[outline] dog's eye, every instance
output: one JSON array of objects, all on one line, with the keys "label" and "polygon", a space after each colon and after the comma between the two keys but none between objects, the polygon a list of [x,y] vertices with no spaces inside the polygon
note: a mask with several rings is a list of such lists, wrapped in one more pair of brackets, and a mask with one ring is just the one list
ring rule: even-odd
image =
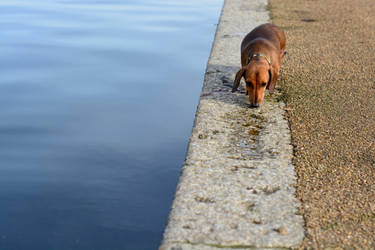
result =
[{"label": "dog's eye", "polygon": [[266,83],[262,83],[261,86],[261,87],[265,87],[266,85]]},{"label": "dog's eye", "polygon": [[250,82],[245,83],[251,88],[253,88],[253,84]]}]

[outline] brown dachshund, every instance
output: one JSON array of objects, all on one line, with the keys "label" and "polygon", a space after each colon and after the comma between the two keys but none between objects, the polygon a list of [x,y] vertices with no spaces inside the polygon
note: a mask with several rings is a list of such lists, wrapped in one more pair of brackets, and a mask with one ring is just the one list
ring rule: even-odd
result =
[{"label": "brown dachshund", "polygon": [[266,87],[271,95],[273,93],[280,70],[281,62],[285,52],[286,40],[285,35],[281,28],[272,24],[262,24],[254,29],[248,34],[246,35],[241,44],[241,61],[242,67],[236,74],[232,90],[232,93],[236,91],[240,83],[241,78],[244,77],[246,84],[246,91],[249,96],[251,107],[259,107],[264,98],[265,91]]}]

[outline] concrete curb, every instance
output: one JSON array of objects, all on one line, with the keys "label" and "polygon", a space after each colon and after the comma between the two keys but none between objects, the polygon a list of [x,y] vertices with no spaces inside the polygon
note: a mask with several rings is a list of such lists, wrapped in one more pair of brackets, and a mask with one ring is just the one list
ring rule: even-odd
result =
[{"label": "concrete curb", "polygon": [[290,132],[282,110],[284,106],[277,93],[272,98],[267,96],[261,109],[249,109],[247,96],[230,92],[235,73],[240,67],[240,44],[244,35],[259,24],[268,22],[267,0],[225,0],[222,12],[206,71],[205,80],[185,161],[183,165],[175,196],[160,249],[210,249],[287,248],[296,246],[304,239],[303,217],[297,214],[299,204],[294,194],[296,177],[292,163],[292,147],[290,143]]}]

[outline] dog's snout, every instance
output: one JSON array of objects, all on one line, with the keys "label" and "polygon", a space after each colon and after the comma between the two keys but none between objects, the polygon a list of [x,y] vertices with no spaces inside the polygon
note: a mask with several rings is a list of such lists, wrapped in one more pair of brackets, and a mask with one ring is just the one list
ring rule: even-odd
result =
[{"label": "dog's snout", "polygon": [[259,106],[259,104],[258,103],[254,103],[253,105],[252,103],[250,107],[253,108],[258,108]]}]

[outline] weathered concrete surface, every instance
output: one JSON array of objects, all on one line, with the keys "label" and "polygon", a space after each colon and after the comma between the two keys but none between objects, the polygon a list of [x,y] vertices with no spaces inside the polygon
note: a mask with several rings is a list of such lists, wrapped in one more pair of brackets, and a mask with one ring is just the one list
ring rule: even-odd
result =
[{"label": "weathered concrete surface", "polygon": [[240,67],[240,44],[244,35],[256,26],[268,21],[267,0],[226,0],[224,5],[207,68],[205,80],[187,153],[162,243],[160,249],[183,249],[280,248],[296,246],[301,242],[304,236],[302,217],[297,214],[298,203],[294,195],[295,173],[291,162],[292,149],[287,121],[283,117],[283,103],[278,101],[278,94],[267,98],[260,109],[250,109],[247,97],[243,94],[230,92],[235,73]]}]

